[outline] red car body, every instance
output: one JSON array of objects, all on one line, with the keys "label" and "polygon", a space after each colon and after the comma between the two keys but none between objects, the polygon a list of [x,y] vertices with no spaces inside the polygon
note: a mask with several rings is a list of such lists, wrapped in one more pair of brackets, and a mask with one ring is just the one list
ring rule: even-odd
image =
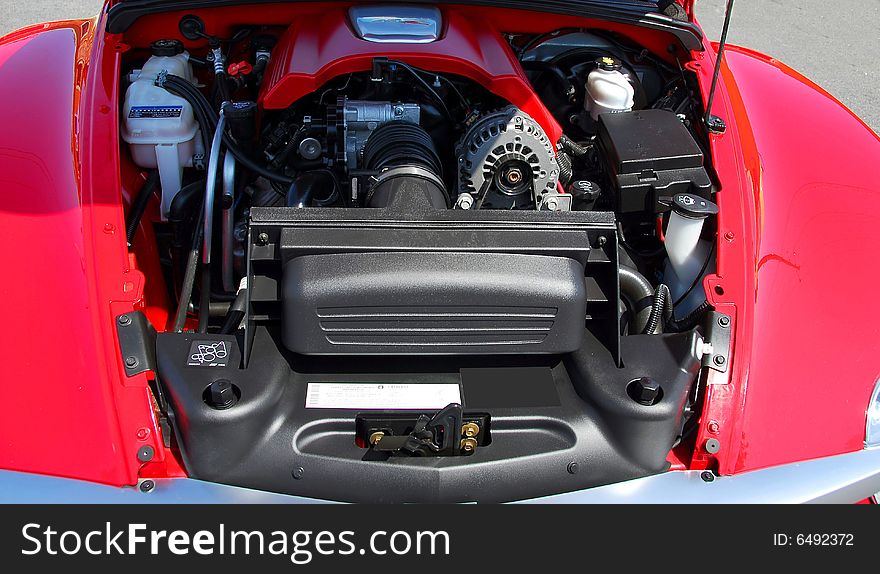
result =
[{"label": "red car body", "polygon": [[[120,59],[128,47],[121,36],[105,32],[106,11],[96,19],[31,26],[0,39],[0,143],[2,267],[7,272],[0,291],[7,328],[2,331],[0,388],[6,397],[0,422],[0,468],[123,486],[145,479],[186,476],[177,454],[164,446],[148,384],[151,372],[126,378],[113,318],[142,309],[158,331],[168,328],[169,304],[164,284],[145,278],[161,276],[154,241],[138,241],[132,254],[126,244],[124,212],[144,178],[119,158]],[[880,283],[880,270],[870,263],[880,242],[880,186],[873,167],[880,164],[880,138],[844,106],[806,78],[776,60],[744,48],[728,46],[712,113],[725,120],[727,131],[711,135],[711,157],[721,185],[717,272],[704,281],[710,304],[734,318],[732,360],[726,373],[710,372],[695,448],[678,448],[669,454],[675,470],[713,469],[721,476],[861,450],[865,439],[865,410],[880,372],[880,323],[872,317],[865,288]],[[446,70],[467,75],[500,93],[515,93],[524,81],[510,60],[478,49],[487,24],[470,27],[472,36],[432,47],[447,53]],[[320,76],[368,67],[371,55],[344,44],[333,44],[324,58],[331,66],[287,70],[291,75],[262,96],[268,108],[283,91],[285,102],[321,83]],[[526,18],[512,10],[469,7],[470,14],[500,29],[514,20],[535,34],[584,19],[535,13]],[[705,39],[687,67],[696,74],[704,98],[710,88],[718,47]],[[316,5],[267,6],[262,14],[284,22],[293,11],[315,9]],[[539,101],[516,102],[544,122],[553,122]],[[662,46],[661,34],[648,30],[639,37],[641,44]],[[493,75],[483,76],[469,62],[481,56]],[[127,36],[148,38],[152,32],[138,22]],[[138,450],[151,446],[156,455],[148,464],[139,461]],[[713,455],[701,446],[710,438],[721,442]],[[138,233],[149,240],[152,228],[143,224]],[[419,63],[419,53],[398,55]],[[238,8],[243,19],[254,7]]]}]

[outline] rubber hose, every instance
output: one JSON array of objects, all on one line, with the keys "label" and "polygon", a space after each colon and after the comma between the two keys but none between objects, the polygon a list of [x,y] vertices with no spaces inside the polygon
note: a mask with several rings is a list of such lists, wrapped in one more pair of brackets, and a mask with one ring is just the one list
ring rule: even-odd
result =
[{"label": "rubber hose", "polygon": [[559,142],[564,151],[565,151],[572,156],[577,157],[584,157],[589,151],[589,149],[575,142],[565,135],[561,135]]},{"label": "rubber hose", "polygon": [[210,264],[203,264],[202,269],[202,278],[200,288],[200,302],[199,309],[198,332],[202,334],[207,333],[210,319],[211,285],[211,268]]},{"label": "rubber hose", "polygon": [[654,290],[646,278],[634,269],[620,265],[619,270],[619,279],[621,295],[626,299],[633,315],[633,327],[630,331],[636,333],[643,333],[648,325],[652,309],[651,303],[654,295]]},{"label": "rubber hose", "polygon": [[226,335],[231,334],[238,330],[239,326],[246,315],[247,288],[240,288],[234,300],[229,309],[220,333]]},{"label": "rubber hose", "polygon": [[564,186],[570,184],[573,178],[573,168],[570,156],[564,151],[560,150],[557,154],[557,161],[559,166],[560,174],[559,180]]},{"label": "rubber hose", "polygon": [[126,237],[128,245],[131,246],[136,232],[139,226],[145,210],[159,183],[159,175],[158,170],[151,170],[138,195],[132,205],[128,216],[128,220],[126,226]]},{"label": "rubber hose", "polygon": [[[203,224],[203,218],[198,217],[188,258],[175,317],[173,328],[173,332],[182,332],[186,322],[189,304],[191,299],[195,281],[196,272],[199,260],[200,248],[202,242]],[[204,201],[203,200],[198,213],[202,213]]]},{"label": "rubber hose", "polygon": [[705,314],[712,306],[705,300],[703,303],[686,316],[679,320],[671,320],[668,324],[669,329],[674,332],[682,332],[691,330],[700,324]]},{"label": "rubber hose", "polygon": [[655,291],[651,310],[648,321],[643,333],[651,335],[656,334],[661,334],[663,331],[663,321],[671,304],[669,288],[665,285],[660,283]]},{"label": "rubber hose", "polygon": [[[187,100],[195,109],[201,125],[207,125],[212,131],[216,129],[217,115],[204,95],[190,83],[184,79],[173,75],[168,75],[162,80],[157,80],[157,85]],[[292,178],[271,171],[257,163],[249,157],[239,148],[237,143],[228,133],[224,132],[223,139],[227,148],[245,168],[271,181],[275,181],[289,185],[293,182]],[[203,138],[208,140],[205,145],[206,155],[210,153],[210,139],[203,128]]]},{"label": "rubber hose", "polygon": [[292,183],[288,191],[286,202],[287,207],[300,208],[309,207],[311,203],[314,182],[313,178],[307,174],[299,177]]}]

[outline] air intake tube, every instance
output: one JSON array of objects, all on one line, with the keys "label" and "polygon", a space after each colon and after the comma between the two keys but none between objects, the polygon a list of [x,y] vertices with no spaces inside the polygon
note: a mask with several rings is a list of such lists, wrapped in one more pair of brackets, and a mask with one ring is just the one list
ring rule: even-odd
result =
[{"label": "air intake tube", "polygon": [[372,208],[382,208],[402,201],[409,205],[427,205],[436,209],[447,209],[451,206],[448,192],[442,178],[442,165],[431,137],[424,129],[415,123],[395,121],[385,124],[374,131],[367,141],[364,150],[364,166],[368,170],[377,172],[369,184],[365,205]]}]

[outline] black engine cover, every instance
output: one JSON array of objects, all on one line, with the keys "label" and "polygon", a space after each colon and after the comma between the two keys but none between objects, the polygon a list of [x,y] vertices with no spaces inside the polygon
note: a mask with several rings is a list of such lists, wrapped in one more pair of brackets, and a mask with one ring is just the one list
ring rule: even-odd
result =
[{"label": "black engine cover", "polygon": [[284,342],[288,349],[301,354],[495,354],[528,353],[561,354],[577,350],[583,341],[586,295],[583,265],[570,258],[498,253],[379,253],[311,255],[294,258],[286,264],[283,278]]},{"label": "black engine cover", "polygon": [[362,355],[565,354],[580,347],[587,324],[616,358],[620,355],[617,328],[617,241],[613,214],[596,212],[472,211],[437,209],[407,194],[399,194],[388,208],[329,209],[254,208],[251,213],[251,324],[281,320],[284,346],[297,353],[311,355]]}]

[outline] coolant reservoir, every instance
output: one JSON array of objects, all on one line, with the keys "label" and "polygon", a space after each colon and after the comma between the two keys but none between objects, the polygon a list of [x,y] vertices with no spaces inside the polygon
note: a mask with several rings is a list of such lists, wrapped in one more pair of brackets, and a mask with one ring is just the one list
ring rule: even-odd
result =
[{"label": "coolant reservoir", "polygon": [[625,112],[633,109],[635,90],[625,75],[620,72],[621,66],[620,60],[607,56],[597,59],[597,68],[589,74],[586,87],[585,110],[589,112],[593,120],[598,120],[599,114]]},{"label": "coolant reservoir", "polygon": [[163,72],[194,82],[192,66],[189,61],[189,55],[178,41],[164,40],[152,44],[153,55],[139,72],[135,72],[135,78],[126,93],[123,111],[122,139],[129,144],[134,163],[143,168],[159,170],[162,193],[162,218],[168,215],[172,201],[181,188],[183,168],[193,166],[194,156],[205,153],[197,134],[199,128],[191,105],[185,100],[155,85],[156,78]]},{"label": "coolant reservoir", "polygon": [[676,318],[681,318],[701,304],[705,299],[705,294],[702,284],[702,275],[715,272],[714,261],[708,260],[712,255],[711,243],[701,238],[705,219],[718,213],[717,205],[712,202],[693,194],[678,194],[673,197],[672,210],[665,235],[664,243],[668,258],[664,273],[664,282],[669,288],[674,301],[682,300],[675,310]]}]

